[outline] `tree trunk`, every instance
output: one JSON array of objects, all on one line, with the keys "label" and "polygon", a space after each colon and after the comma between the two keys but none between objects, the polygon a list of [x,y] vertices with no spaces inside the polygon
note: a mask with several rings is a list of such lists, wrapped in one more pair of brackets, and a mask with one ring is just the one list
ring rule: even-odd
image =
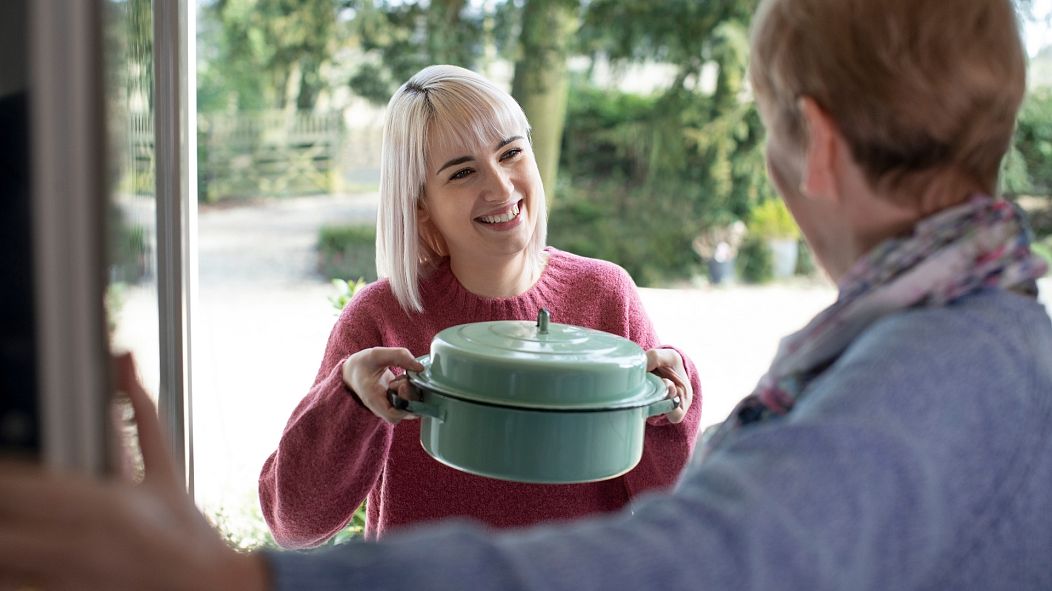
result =
[{"label": "tree trunk", "polygon": [[313,111],[314,108],[324,84],[320,72],[320,61],[314,56],[306,56],[300,61],[299,84],[296,101],[296,109],[299,111]]},{"label": "tree trunk", "polygon": [[458,35],[460,28],[460,15],[466,0],[431,0],[427,14],[428,40],[428,51],[434,63],[458,65],[465,67],[469,66],[463,54]]},{"label": "tree trunk", "polygon": [[528,0],[523,10],[522,27],[520,38],[520,56],[516,63],[511,92],[523,108],[531,124],[533,145],[548,202],[551,203],[555,193],[561,140],[565,119],[568,85],[566,62],[569,45],[579,26],[579,3],[575,0]]}]

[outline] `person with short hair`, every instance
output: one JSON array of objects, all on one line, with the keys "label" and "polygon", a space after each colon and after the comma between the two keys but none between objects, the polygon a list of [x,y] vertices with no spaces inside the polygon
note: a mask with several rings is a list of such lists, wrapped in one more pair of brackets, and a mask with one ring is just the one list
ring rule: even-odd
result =
[{"label": "person with short hair", "polygon": [[[693,364],[675,349],[661,346],[628,272],[611,263],[577,256],[545,245],[547,217],[544,190],[530,142],[530,126],[521,108],[508,93],[474,72],[454,66],[430,66],[415,74],[392,95],[385,118],[377,231],[377,263],[381,279],[360,290],[346,306],[333,329],[314,385],[291,415],[276,451],[265,461],[258,485],[264,517],[280,545],[296,548],[318,545],[343,528],[367,497],[366,537],[375,538],[401,527],[448,517],[471,518],[494,527],[515,527],[617,510],[643,492],[673,485],[693,449],[700,417],[700,388]],[[577,484],[525,484],[472,475],[436,462],[421,448],[419,421],[402,421],[410,415],[393,407],[386,394],[391,387],[410,397],[409,385],[395,373],[423,369],[417,358],[428,353],[433,336],[447,327],[474,322],[535,319],[543,307],[555,322],[605,331],[634,341],[647,352],[648,368],[666,377],[670,396],[681,396],[681,408],[647,420],[640,463],[626,474],[603,481]]]},{"label": "person with short hair", "polygon": [[[702,445],[672,492],[647,495],[617,514],[499,534],[462,522],[404,532],[376,543],[353,543],[320,553],[227,554],[219,568],[182,559],[218,589],[226,576],[246,589],[418,589],[583,590],[688,589],[1044,591],[1052,588],[1052,323],[1035,293],[1048,266],[1030,251],[1025,216],[996,193],[996,163],[1009,147],[1012,123],[1022,96],[1022,55],[1012,0],[762,0],[753,22],[750,76],[768,133],[768,166],[775,185],[839,291],[837,301],[783,341],[765,377]],[[35,530],[13,515],[43,507],[34,494],[73,503],[82,495],[60,494],[57,484],[33,475],[0,479],[0,540]],[[9,543],[0,542],[0,575],[56,580],[86,573],[107,584],[123,570],[64,564],[17,571]],[[62,548],[62,538],[52,534],[18,557],[40,560]],[[109,500],[134,488],[94,482],[90,492]],[[106,540],[126,550],[136,531],[114,527]],[[153,543],[135,551],[135,559],[177,544],[144,536]],[[893,130],[906,107],[924,114]],[[160,516],[179,514],[177,501],[157,505]],[[38,528],[54,527],[55,521],[39,515],[29,522]],[[134,498],[144,503],[158,498],[148,490]]]}]

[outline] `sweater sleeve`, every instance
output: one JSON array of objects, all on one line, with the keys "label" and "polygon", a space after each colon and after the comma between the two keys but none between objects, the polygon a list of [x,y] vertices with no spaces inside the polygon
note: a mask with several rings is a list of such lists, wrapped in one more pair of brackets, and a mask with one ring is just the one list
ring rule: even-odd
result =
[{"label": "sweater sleeve", "polygon": [[623,478],[632,497],[648,489],[668,487],[675,483],[691,455],[695,445],[701,416],[702,402],[702,390],[697,370],[692,360],[681,350],[661,343],[639,296],[637,287],[627,272],[622,271],[622,299],[624,303],[628,337],[646,350],[657,348],[671,348],[681,355],[693,390],[693,401],[681,423],[672,424],[662,415],[648,419],[644,437],[644,452],[639,464]]},{"label": "sweater sleeve", "polygon": [[318,545],[343,528],[376,482],[382,470],[392,440],[392,428],[364,407],[344,386],[341,373],[342,362],[353,352],[382,344],[379,330],[371,320],[376,317],[360,294],[345,307],[330,335],[319,372],[312,387],[293,412],[283,432],[276,451],[264,462],[259,480],[259,496],[263,515],[277,542],[286,548],[304,548]]}]

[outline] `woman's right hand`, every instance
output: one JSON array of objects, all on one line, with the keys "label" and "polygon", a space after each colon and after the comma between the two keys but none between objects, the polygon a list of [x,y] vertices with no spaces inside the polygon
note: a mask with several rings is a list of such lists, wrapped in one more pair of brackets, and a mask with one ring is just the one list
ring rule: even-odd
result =
[{"label": "woman's right hand", "polygon": [[344,360],[341,368],[343,381],[346,385],[370,411],[383,420],[393,425],[406,418],[416,418],[415,415],[394,408],[390,403],[387,396],[388,390],[395,390],[401,398],[415,399],[419,397],[407,380],[396,378],[390,367],[398,367],[412,371],[424,371],[424,366],[414,358],[408,349],[392,347],[373,347],[356,352]]}]

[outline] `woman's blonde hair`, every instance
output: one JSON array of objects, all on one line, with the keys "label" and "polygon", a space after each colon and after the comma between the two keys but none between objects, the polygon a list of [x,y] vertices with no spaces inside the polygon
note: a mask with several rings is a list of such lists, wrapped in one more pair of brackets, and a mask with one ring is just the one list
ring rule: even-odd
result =
[{"label": "woman's blonde hair", "polygon": [[[405,312],[422,312],[423,308],[418,278],[445,255],[432,237],[422,236],[418,222],[418,212],[427,170],[429,141],[434,138],[460,146],[482,147],[516,135],[529,136],[529,124],[522,109],[510,95],[485,78],[469,70],[449,65],[438,65],[425,68],[413,76],[395,92],[388,104],[383,131],[380,183],[380,200],[377,222],[377,274],[388,279],[395,297]],[[546,240],[546,216],[545,201],[543,193],[534,203],[537,225],[528,248],[529,253],[539,265]]]},{"label": "woman's blonde hair", "polygon": [[750,79],[758,99],[770,117],[769,123],[797,146],[806,145],[807,132],[798,107],[800,97],[810,97],[832,116],[872,187],[908,193],[925,190],[935,177],[948,173],[991,194],[996,190],[1000,162],[1009,147],[1018,109],[1025,91],[1025,59],[1012,0],[763,0],[754,18],[751,42]]}]

